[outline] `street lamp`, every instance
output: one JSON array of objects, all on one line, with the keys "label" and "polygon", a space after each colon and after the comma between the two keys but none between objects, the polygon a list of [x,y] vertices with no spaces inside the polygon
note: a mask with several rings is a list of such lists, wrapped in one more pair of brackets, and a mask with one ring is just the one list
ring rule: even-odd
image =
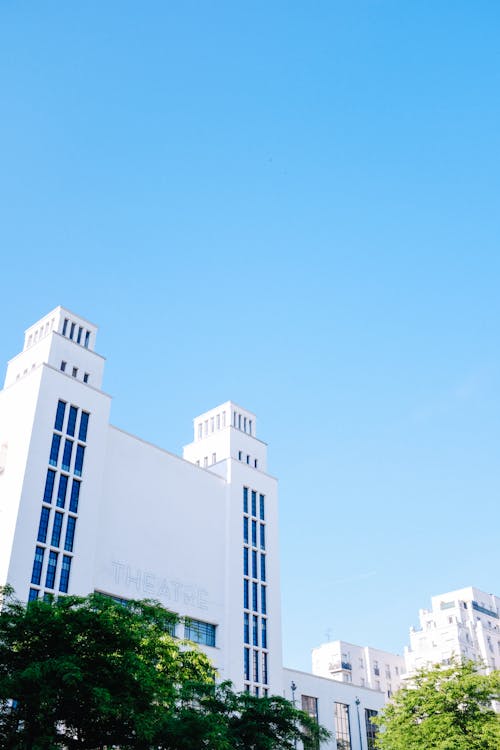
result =
[{"label": "street lamp", "polygon": [[355,701],[357,712],[357,718],[359,735],[360,743],[360,750],[363,750],[363,745],[361,729],[360,713],[359,709],[360,703],[360,699],[356,695]]},{"label": "street lamp", "polygon": [[[292,680],[290,686],[292,694],[292,703],[295,709],[295,692],[297,688],[297,687],[296,683]],[[297,746],[297,741],[295,737],[294,739],[294,747],[296,750]]]}]

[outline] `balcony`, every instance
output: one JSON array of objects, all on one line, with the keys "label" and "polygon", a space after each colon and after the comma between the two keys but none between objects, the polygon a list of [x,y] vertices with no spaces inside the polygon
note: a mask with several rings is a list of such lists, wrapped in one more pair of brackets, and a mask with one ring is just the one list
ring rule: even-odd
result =
[{"label": "balcony", "polygon": [[337,661],[339,662],[329,663],[329,672],[334,673],[344,671],[352,671],[352,663],[345,661]]}]

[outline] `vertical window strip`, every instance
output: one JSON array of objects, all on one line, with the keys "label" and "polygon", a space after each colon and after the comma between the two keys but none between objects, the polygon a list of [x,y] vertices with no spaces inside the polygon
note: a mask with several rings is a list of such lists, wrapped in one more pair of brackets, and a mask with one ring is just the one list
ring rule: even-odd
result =
[{"label": "vertical window strip", "polygon": [[38,585],[40,584],[42,568],[43,564],[45,549],[37,546],[35,552],[31,581],[31,583]]},{"label": "vertical window strip", "polygon": [[69,477],[65,474],[61,474],[59,480],[58,490],[57,495],[57,507],[64,508],[65,506],[67,489]]},{"label": "vertical window strip", "polygon": [[71,568],[72,558],[67,555],[63,555],[63,559],[61,569],[60,579],[59,586],[59,590],[64,593],[68,593],[68,587]]},{"label": "vertical window strip", "polygon": [[47,473],[45,486],[44,490],[43,501],[49,504],[52,504],[52,499],[55,480],[56,472],[50,469],[48,469]]},{"label": "vertical window strip", "polygon": [[254,520],[252,520],[252,546],[256,547],[257,545],[257,522]]},{"label": "vertical window strip", "polygon": [[32,588],[29,589],[29,594],[28,601],[31,602],[37,600],[39,595],[39,590]]},{"label": "vertical window strip", "polygon": [[265,542],[265,525],[261,523],[260,526],[260,546],[262,550],[265,550],[266,545]]},{"label": "vertical window strip", "polygon": [[80,424],[79,431],[78,440],[82,442],[87,442],[87,433],[88,429],[89,417],[90,416],[88,412],[82,411],[80,419]]},{"label": "vertical window strip", "polygon": [[263,553],[261,553],[260,558],[260,577],[262,581],[266,581],[266,555]]},{"label": "vertical window strip", "polygon": [[265,519],[265,496],[262,494],[260,494],[260,509],[259,507],[260,513],[260,518],[263,522]]},{"label": "vertical window strip", "polygon": [[254,646],[258,646],[259,644],[258,622],[258,618],[259,619],[257,615],[253,615],[252,630],[252,642]]},{"label": "vertical window strip", "polygon": [[54,426],[54,429],[62,432],[63,428],[64,419],[66,406],[66,402],[59,400],[58,402]]},{"label": "vertical window strip", "polygon": [[257,612],[258,610],[258,585],[256,582],[252,582],[252,606],[253,610]]},{"label": "vertical window strip", "polygon": [[78,411],[78,408],[72,405],[71,404],[70,408],[67,427],[66,433],[74,438],[75,433],[75,429]]},{"label": "vertical window strip", "polygon": [[65,471],[70,471],[71,462],[72,456],[73,444],[74,444],[72,440],[66,439],[65,441],[63,454],[62,465],[62,469]]},{"label": "vertical window strip", "polygon": [[266,587],[265,585],[261,585],[261,611],[263,614],[267,614],[267,594]]},{"label": "vertical window strip", "polygon": [[243,584],[243,604],[245,609],[249,609],[249,583],[248,579],[244,579]]},{"label": "vertical window strip", "polygon": [[243,538],[244,542],[248,543],[249,539],[248,528],[248,518],[244,516],[243,521]]},{"label": "vertical window strip", "polygon": [[243,491],[243,509],[244,513],[248,513],[248,488],[244,486]]},{"label": "vertical window strip", "polygon": [[49,556],[48,564],[47,566],[46,581],[45,586],[49,589],[53,589],[54,587],[56,568],[57,567],[58,553],[52,550],[51,549]]},{"label": "vertical window strip", "polygon": [[256,491],[252,491],[251,494],[251,502],[252,516],[256,517],[257,513],[256,508],[256,498],[257,494]]},{"label": "vertical window strip", "polygon": [[78,443],[77,448],[75,461],[74,472],[75,476],[81,477],[83,468],[84,457],[85,451],[85,447],[79,444]]},{"label": "vertical window strip", "polygon": [[65,540],[64,549],[67,551],[72,552],[73,550],[74,539],[76,524],[76,518],[72,516],[68,516],[67,523]]},{"label": "vertical window strip", "polygon": [[61,436],[57,434],[53,434],[49,460],[49,464],[56,467],[58,463],[59,453],[61,440]]},{"label": "vertical window strip", "polygon": [[81,482],[77,479],[73,479],[72,482],[69,510],[74,513],[78,512],[79,499]]},{"label": "vertical window strip", "polygon": [[250,679],[250,649],[248,648],[244,648],[244,676],[245,680],[249,681]]},{"label": "vertical window strip", "polygon": [[250,643],[249,627],[249,614],[246,612],[244,612],[244,624],[243,631],[244,641],[245,645]]},{"label": "vertical window strip", "polygon": [[37,541],[44,543],[46,542],[48,526],[49,522],[50,514],[50,509],[46,507],[42,507],[37,538]]},{"label": "vertical window strip", "polygon": [[248,547],[244,547],[243,550],[243,571],[244,575],[248,575],[249,569],[249,558],[248,551],[249,553]]},{"label": "vertical window strip", "polygon": [[268,653],[263,651],[262,656],[262,683],[267,684],[268,684]]},{"label": "vertical window strip", "polygon": [[261,633],[261,644],[263,648],[267,648],[267,618],[262,618]]},{"label": "vertical window strip", "polygon": [[51,546],[55,547],[59,547],[60,543],[61,532],[63,519],[63,513],[57,511],[55,514],[52,532],[51,542]]}]

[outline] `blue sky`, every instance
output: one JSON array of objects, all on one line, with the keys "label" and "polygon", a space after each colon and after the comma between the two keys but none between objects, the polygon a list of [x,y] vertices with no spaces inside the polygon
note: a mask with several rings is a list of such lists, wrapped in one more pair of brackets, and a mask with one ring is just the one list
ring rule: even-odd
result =
[{"label": "blue sky", "polygon": [[2,274],[0,355],[4,362],[20,349],[23,329],[60,303],[100,324],[98,349],[109,358],[104,386],[114,397],[112,422],[174,451],[191,439],[191,417],[229,398],[258,413],[260,437],[270,443],[270,470],[280,478],[284,647],[287,664],[308,670],[311,648],[331,636],[401,652],[410,626],[433,594],[471,584],[499,594],[498,543],[500,376],[499,340],[500,10],[496,2],[157,2],[13,3],[0,3],[0,241]]}]

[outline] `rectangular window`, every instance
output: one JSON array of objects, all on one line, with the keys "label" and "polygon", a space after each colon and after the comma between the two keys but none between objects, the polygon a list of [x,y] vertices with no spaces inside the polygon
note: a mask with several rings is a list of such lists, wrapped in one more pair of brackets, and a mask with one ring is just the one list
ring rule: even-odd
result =
[{"label": "rectangular window", "polygon": [[265,520],[265,496],[261,494],[260,497],[260,518],[261,520]]},{"label": "rectangular window", "polygon": [[349,706],[346,704],[335,702],[335,729],[337,746],[337,750],[351,750],[351,736],[350,729]]},{"label": "rectangular window", "polygon": [[301,709],[317,722],[318,720],[318,699],[315,697],[304,695],[302,695],[301,700]]},{"label": "rectangular window", "polygon": [[185,625],[185,638],[194,642],[197,643],[209,646],[215,646],[215,633],[216,629],[215,625],[201,621],[195,620],[186,620]]},{"label": "rectangular window", "polygon": [[255,548],[257,545],[257,522],[254,520],[252,520],[252,544]]},{"label": "rectangular window", "polygon": [[253,663],[253,678],[254,682],[258,682],[259,680],[259,653],[256,649],[252,651]]},{"label": "rectangular window", "polygon": [[46,507],[42,507],[37,538],[37,541],[44,543],[46,542],[48,526],[50,515],[50,509]]},{"label": "rectangular window", "polygon": [[259,645],[258,630],[258,617],[257,615],[253,615],[252,632],[252,642],[254,646],[258,646]]},{"label": "rectangular window", "polygon": [[31,583],[38,585],[40,584],[42,567],[43,563],[45,549],[37,546],[35,551],[35,555],[32,572]]},{"label": "rectangular window", "polygon": [[60,435],[54,434],[53,436],[51,448],[50,453],[49,464],[52,466],[57,466],[59,454],[61,439]]},{"label": "rectangular window", "polygon": [[62,431],[63,429],[64,418],[65,414],[66,402],[59,400],[57,407],[55,420],[54,427],[55,430]]},{"label": "rectangular window", "polygon": [[67,551],[72,552],[73,550],[74,537],[76,524],[76,519],[72,516],[68,516],[66,531],[65,541],[64,548]]},{"label": "rectangular window", "polygon": [[58,553],[52,550],[51,549],[49,557],[47,568],[46,580],[45,584],[46,588],[53,589],[54,587],[55,576],[57,564],[58,557]]},{"label": "rectangular window", "polygon": [[266,652],[262,653],[262,682],[265,684],[269,683],[268,682],[268,655]]},{"label": "rectangular window", "polygon": [[258,585],[255,581],[252,584],[252,601],[253,609],[254,611],[258,611]]},{"label": "rectangular window", "polygon": [[60,368],[61,371],[64,372],[65,372],[67,364],[67,362],[65,361],[61,361]]},{"label": "rectangular window", "polygon": [[53,492],[55,480],[56,472],[50,469],[48,469],[47,473],[45,486],[44,490],[43,501],[50,504],[52,501]]},{"label": "rectangular window", "polygon": [[244,608],[248,609],[249,607],[249,581],[245,578],[243,582],[244,596]]},{"label": "rectangular window", "polygon": [[65,336],[66,336],[68,324],[69,324],[69,321],[66,317],[64,320],[62,331],[62,335]]},{"label": "rectangular window", "polygon": [[70,471],[71,461],[72,457],[73,441],[68,439],[65,440],[64,448],[62,464],[62,469],[65,471]]},{"label": "rectangular window", "polygon": [[217,414],[216,417],[216,429],[219,430],[220,430],[220,414]]},{"label": "rectangular window", "polygon": [[31,588],[30,587],[28,600],[29,602],[37,600],[39,595],[39,591],[37,589]]},{"label": "rectangular window", "polygon": [[72,370],[72,377],[75,378],[77,377],[78,373],[78,369],[77,367],[73,367]]},{"label": "rectangular window", "polygon": [[80,422],[79,433],[78,437],[79,441],[83,442],[87,442],[87,434],[89,419],[89,413],[82,411]]},{"label": "rectangular window", "polygon": [[267,594],[266,587],[265,585],[261,585],[261,611],[263,614],[267,614]]},{"label": "rectangular window", "polygon": [[252,420],[249,420],[249,434],[252,434]]},{"label": "rectangular window", "polygon": [[83,381],[84,383],[88,383],[89,381],[89,373],[85,372],[83,377]]},{"label": "rectangular window", "polygon": [[73,406],[70,406],[67,429],[67,434],[71,436],[75,436],[75,428],[78,411],[77,407]]},{"label": "rectangular window", "polygon": [[242,458],[242,451],[240,451],[242,450],[238,451],[238,460],[240,460],[241,462]]},{"label": "rectangular window", "polygon": [[71,512],[78,513],[78,508],[81,482],[73,478],[72,484],[69,509]]},{"label": "rectangular window", "polygon": [[249,644],[250,642],[249,625],[249,614],[245,612],[244,615],[244,642],[245,644]]},{"label": "rectangular window", "polygon": [[244,679],[248,681],[250,680],[250,651],[248,648],[244,648]]},{"label": "rectangular window", "polygon": [[71,324],[69,337],[71,338],[69,339],[73,339],[75,328],[76,325],[73,321]]},{"label": "rectangular window", "polygon": [[246,456],[246,462],[249,466],[250,462],[250,456],[248,453]]},{"label": "rectangular window", "polygon": [[62,526],[63,517],[63,513],[59,512],[56,512],[55,515],[53,527],[52,531],[51,546],[55,547],[59,547],[60,543],[61,532]]},{"label": "rectangular window", "polygon": [[262,628],[261,636],[262,642],[261,644],[263,648],[267,648],[267,620],[266,618],[262,618],[262,624],[261,628]]},{"label": "rectangular window", "polygon": [[78,330],[77,339],[76,341],[78,345],[79,344],[81,343],[81,339],[83,331],[83,327],[80,326]]},{"label": "rectangular window", "polygon": [[260,548],[264,550],[266,546],[265,543],[265,526],[264,524],[260,524]]},{"label": "rectangular window", "polygon": [[257,566],[257,554],[256,550],[252,550],[252,575],[253,579],[258,577]]},{"label": "rectangular window", "polygon": [[248,418],[244,417],[243,422],[243,428],[246,433],[247,427],[247,419]]},{"label": "rectangular window", "polygon": [[216,453],[212,453],[212,464],[215,464],[216,462]]},{"label": "rectangular window", "polygon": [[375,742],[377,734],[377,726],[373,724],[372,719],[376,717],[378,712],[372,709],[365,709],[365,720],[367,740],[367,746],[368,750],[375,750]]},{"label": "rectangular window", "polygon": [[211,432],[214,432],[214,417],[211,417],[210,420],[210,426]]},{"label": "rectangular window", "polygon": [[252,516],[256,517],[257,514],[256,509],[256,499],[257,493],[254,491],[252,491],[251,496],[251,502]]},{"label": "rectangular window", "polygon": [[243,521],[243,536],[244,542],[248,543],[249,538],[248,533],[248,518],[244,516]]},{"label": "rectangular window", "polygon": [[199,423],[198,426],[198,438],[199,440],[202,439],[202,434],[203,428],[202,423]]},{"label": "rectangular window", "polygon": [[90,338],[90,332],[91,331],[87,330],[85,335],[84,346],[86,348],[90,347],[89,346]]},{"label": "rectangular window", "polygon": [[261,576],[261,580],[266,581],[266,555],[262,553],[261,553],[260,557],[260,561],[261,571],[260,569]]},{"label": "rectangular window", "polygon": [[248,488],[244,486],[243,491],[243,507],[244,513],[248,513]]},{"label": "rectangular window", "polygon": [[64,593],[68,593],[68,587],[71,568],[72,558],[67,555],[63,555],[63,559],[61,569],[60,579],[59,586],[59,590]]},{"label": "rectangular window", "polygon": [[76,454],[74,473],[76,476],[81,477],[82,473],[84,457],[85,447],[79,444],[78,443]]},{"label": "rectangular window", "polygon": [[244,547],[243,550],[243,569],[244,575],[248,575],[249,573],[249,558],[248,551],[249,553],[248,547]]}]

